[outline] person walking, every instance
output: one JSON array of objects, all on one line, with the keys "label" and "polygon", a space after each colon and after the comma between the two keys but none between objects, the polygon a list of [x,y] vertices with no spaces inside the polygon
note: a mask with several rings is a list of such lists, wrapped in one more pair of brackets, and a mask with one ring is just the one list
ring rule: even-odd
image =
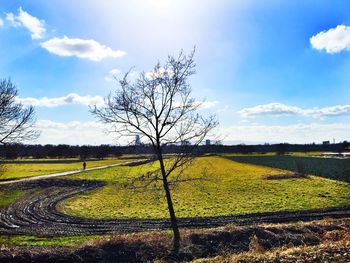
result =
[{"label": "person walking", "polygon": [[87,169],[86,168],[86,162],[84,160],[83,165],[83,170]]}]

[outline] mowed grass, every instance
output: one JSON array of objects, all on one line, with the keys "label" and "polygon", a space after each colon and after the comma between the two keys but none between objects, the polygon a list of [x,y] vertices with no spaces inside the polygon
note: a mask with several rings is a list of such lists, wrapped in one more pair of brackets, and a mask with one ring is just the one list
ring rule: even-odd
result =
[{"label": "mowed grass", "polygon": [[[186,172],[188,177],[196,177],[206,168],[207,172],[206,180],[195,183],[182,183],[172,191],[177,216],[181,217],[204,216],[216,216],[233,214],[289,210],[298,210],[346,205],[350,204],[350,189],[347,183],[314,176],[307,178],[272,180],[266,180],[263,176],[277,174],[286,173],[286,171],[272,168],[235,162],[221,157],[198,157]],[[147,191],[135,191],[124,187],[126,183],[137,174],[143,173],[150,169],[149,164],[132,167],[118,167],[69,176],[73,179],[85,179],[106,181],[107,185],[92,192],[77,196],[60,203],[59,208],[62,212],[72,215],[91,218],[167,218],[168,214],[166,203],[163,192]]]},{"label": "mowed grass", "polygon": [[350,159],[326,158],[317,157],[297,156],[278,155],[270,156],[258,156],[248,155],[244,156],[243,155],[239,156],[226,156],[231,160],[243,163],[247,163],[251,164],[260,165],[297,172],[307,174],[311,174],[331,179],[340,180],[350,183]]},{"label": "mowed grass", "polygon": [[[44,159],[40,160],[36,159],[29,159],[25,160],[18,160],[5,162],[3,165],[4,167],[2,174],[0,174],[0,180],[20,178],[28,177],[47,174],[76,170],[82,169],[82,161],[75,159]],[[89,168],[119,163],[127,161],[131,161],[126,159],[105,159],[103,160],[93,160],[87,161],[87,168]]]}]

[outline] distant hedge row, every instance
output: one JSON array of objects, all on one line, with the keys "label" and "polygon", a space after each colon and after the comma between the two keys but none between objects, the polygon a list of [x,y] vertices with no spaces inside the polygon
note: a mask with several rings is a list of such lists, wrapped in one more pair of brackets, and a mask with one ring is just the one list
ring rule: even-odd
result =
[{"label": "distant hedge row", "polygon": [[233,156],[227,157],[235,161],[244,163],[248,163],[282,169],[309,174],[342,181],[350,182],[350,159],[323,158],[309,157],[285,156]]}]

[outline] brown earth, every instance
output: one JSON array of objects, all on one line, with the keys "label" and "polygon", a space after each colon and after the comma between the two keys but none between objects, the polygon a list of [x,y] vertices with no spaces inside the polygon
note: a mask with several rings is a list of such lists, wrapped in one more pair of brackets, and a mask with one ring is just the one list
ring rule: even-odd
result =
[{"label": "brown earth", "polygon": [[227,225],[223,227],[211,229],[202,229],[182,230],[182,246],[181,253],[176,257],[170,254],[171,244],[171,236],[165,232],[157,231],[116,236],[108,238],[104,238],[76,248],[54,247],[23,247],[1,248],[0,253],[0,262],[108,262],[151,262],[156,260],[161,262],[176,261],[189,261],[202,258],[199,262],[333,262],[349,262],[350,238],[350,219],[332,220],[324,220],[305,223],[281,224],[267,224],[244,226]]},{"label": "brown earth", "polygon": [[263,178],[267,180],[273,180],[290,179],[296,179],[300,178],[302,179],[309,178],[309,176],[301,173],[286,173],[284,174],[267,175],[263,177]]}]

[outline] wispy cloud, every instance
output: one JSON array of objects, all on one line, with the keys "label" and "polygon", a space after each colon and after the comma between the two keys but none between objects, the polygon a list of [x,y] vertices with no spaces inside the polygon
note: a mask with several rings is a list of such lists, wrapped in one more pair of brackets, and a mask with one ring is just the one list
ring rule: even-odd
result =
[{"label": "wispy cloud", "polygon": [[205,101],[201,103],[199,109],[210,109],[215,107],[219,102],[217,101]]},{"label": "wispy cloud", "polygon": [[336,116],[346,115],[350,115],[350,105],[335,105],[337,106],[326,107],[319,109],[312,109],[304,110],[304,114],[316,117]]},{"label": "wispy cloud", "polygon": [[92,145],[107,144],[116,144],[117,142],[112,134],[107,134],[105,133],[107,126],[103,124],[96,122],[92,121],[88,122],[72,121],[65,123],[60,122],[56,122],[49,120],[38,120],[36,123],[36,128],[41,131],[41,135],[38,139],[38,143],[45,144],[65,144],[78,145],[88,144]]},{"label": "wispy cloud", "polygon": [[239,111],[239,114],[243,116],[244,117],[256,116],[261,115],[281,115],[292,114],[296,114],[300,113],[301,109],[297,107],[287,105],[279,103],[269,103],[271,104],[258,105],[254,107],[249,108],[245,108]]},{"label": "wispy cloud", "polygon": [[18,10],[18,15],[16,15],[12,13],[11,12],[6,14],[6,19],[12,26],[17,27],[23,27],[27,29],[31,34],[31,38],[34,39],[42,39],[46,31],[45,26],[45,21],[41,20],[36,17],[31,15],[20,7]]},{"label": "wispy cloud", "polygon": [[109,71],[105,77],[106,82],[107,81],[112,81],[116,79],[114,78],[121,74],[121,70],[117,69],[113,69]]},{"label": "wispy cloud", "polygon": [[328,53],[332,54],[334,53],[338,53],[344,50],[350,50],[350,27],[348,26],[343,25],[339,25],[335,28],[332,28],[326,31],[323,31],[311,37],[310,40],[312,47],[318,50],[324,50]]},{"label": "wispy cloud", "polygon": [[3,27],[4,25],[4,23],[2,19],[0,17],[0,27]]},{"label": "wispy cloud", "polygon": [[126,55],[126,52],[121,50],[112,50],[111,48],[101,44],[93,39],[86,40],[86,39],[73,38],[69,38],[65,35],[63,38],[59,38],[55,37],[46,41],[41,43],[42,47],[47,50],[51,53],[61,56],[67,56],[65,57],[74,56],[79,58],[88,59],[94,61],[100,61],[106,58],[117,58]]},{"label": "wispy cloud", "polygon": [[320,143],[325,140],[332,140],[333,138],[338,142],[346,140],[350,140],[350,123],[336,123],[332,124],[318,123],[312,123],[310,124],[275,125],[261,125],[257,124],[247,125],[239,125],[235,126],[221,127],[218,132],[223,138],[224,141],[236,141],[240,140],[250,142],[257,142],[255,141],[274,143],[282,142],[293,143]]},{"label": "wispy cloud", "polygon": [[[320,143],[325,140],[332,140],[334,137],[337,142],[349,140],[350,128],[350,124],[346,123],[326,124],[313,123],[309,124],[277,125],[260,125],[256,124],[221,127],[216,132],[222,137],[223,141],[270,142],[279,143],[277,142],[300,143]],[[101,123],[93,121],[86,122],[72,121],[65,123],[48,120],[38,120],[36,124],[36,128],[41,131],[41,135],[37,142],[43,144],[70,144],[74,145],[79,144],[127,144],[133,138],[117,138],[112,134],[104,133],[112,128]]]},{"label": "wispy cloud", "polygon": [[316,117],[338,116],[343,115],[350,115],[350,105],[339,105],[328,107],[320,108],[304,109],[294,106],[292,106],[280,103],[271,103],[267,104],[259,105],[249,108],[245,108],[239,111],[239,114],[243,117],[249,117],[265,115],[273,115],[277,116],[282,115],[300,115]]},{"label": "wispy cloud", "polygon": [[17,100],[22,103],[26,105],[30,105],[42,107],[56,107],[70,104],[83,105],[87,106],[90,105],[101,105],[105,102],[104,101],[103,97],[99,96],[91,96],[89,95],[85,96],[81,96],[75,93],[71,93],[66,96],[53,98],[49,98],[45,97],[41,98],[35,98],[31,97],[25,98],[18,98]]}]

